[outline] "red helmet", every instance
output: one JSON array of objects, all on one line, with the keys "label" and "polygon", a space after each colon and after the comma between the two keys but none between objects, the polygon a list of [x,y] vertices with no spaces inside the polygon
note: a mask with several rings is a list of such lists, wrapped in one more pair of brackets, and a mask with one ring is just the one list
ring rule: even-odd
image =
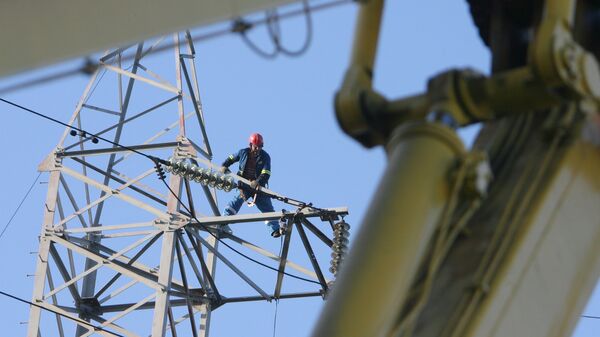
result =
[{"label": "red helmet", "polygon": [[263,136],[258,133],[254,133],[250,135],[249,139],[249,143],[254,145],[262,147],[263,145]]}]

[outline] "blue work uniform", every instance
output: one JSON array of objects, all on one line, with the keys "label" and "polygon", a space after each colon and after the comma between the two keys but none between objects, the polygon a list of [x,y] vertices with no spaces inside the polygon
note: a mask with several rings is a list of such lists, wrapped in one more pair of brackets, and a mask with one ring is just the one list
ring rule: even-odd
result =
[{"label": "blue work uniform", "polygon": [[[271,174],[271,160],[269,154],[261,148],[256,157],[252,159],[250,148],[245,148],[240,150],[235,154],[230,155],[223,163],[222,166],[227,167],[236,162],[239,162],[239,168],[237,174],[251,181],[257,180],[260,186],[265,187],[267,184]],[[238,212],[245,200],[255,196],[255,191],[245,185],[240,188],[238,188],[239,192],[228,204],[224,211],[224,215],[234,215]],[[271,198],[263,194],[257,194],[254,203],[261,212],[275,212],[271,202]],[[278,221],[273,220],[266,223],[271,233],[279,230],[279,225]],[[246,164],[254,162],[251,168]]]}]

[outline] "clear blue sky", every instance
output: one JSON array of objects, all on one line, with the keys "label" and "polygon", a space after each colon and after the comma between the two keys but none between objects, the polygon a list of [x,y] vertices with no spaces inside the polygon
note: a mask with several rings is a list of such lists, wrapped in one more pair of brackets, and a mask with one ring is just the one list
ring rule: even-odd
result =
[{"label": "clear blue sky", "polygon": [[[299,58],[280,57],[275,60],[264,60],[249,50],[236,35],[197,44],[199,80],[209,136],[218,163],[233,151],[245,146],[247,135],[257,130],[265,136],[265,149],[271,154],[273,161],[271,188],[289,196],[312,202],[321,207],[349,206],[350,212],[347,220],[356,228],[360,223],[385,166],[385,158],[381,148],[367,150],[343,134],[337,125],[333,111],[333,95],[339,86],[348,61],[355,15],[355,5],[346,6],[314,14],[314,40],[307,53]],[[479,39],[464,1],[423,0],[418,2],[388,1],[375,71],[375,88],[388,97],[397,97],[423,91],[428,77],[444,69],[456,67],[472,67],[486,73],[489,66],[489,54]],[[0,180],[4,190],[0,197],[0,225],[4,225],[37,174],[36,166],[55,146],[63,129],[7,106],[0,106],[4,122],[0,130],[0,142],[5,160],[0,169]],[[40,227],[46,186],[38,183],[0,242],[0,269],[6,272],[0,279],[0,289],[28,299],[31,295],[33,278],[28,276],[35,271],[35,254]],[[70,117],[88,79],[81,74],[66,79],[8,94],[3,97],[66,121]],[[266,303],[225,305],[213,314],[212,336],[248,335],[253,336],[271,336],[275,305]],[[278,309],[277,336],[294,337],[308,336],[323,303],[318,299],[281,301]],[[6,336],[24,336],[29,307],[0,297],[0,323]],[[283,24],[283,40],[292,48],[299,45],[304,37],[304,22],[299,18]],[[27,74],[0,80],[0,87],[39,74],[69,68],[81,61],[77,60]],[[575,337],[596,336],[600,328],[600,320],[583,319],[575,332]],[[600,295],[596,292],[584,314],[600,316]],[[165,67],[172,67],[172,52],[163,53]],[[468,143],[473,137],[473,129],[462,133]],[[261,42],[262,27],[251,34]],[[232,195],[220,195],[222,206]],[[264,243],[276,251],[277,242]],[[47,181],[44,173],[39,181]]]}]

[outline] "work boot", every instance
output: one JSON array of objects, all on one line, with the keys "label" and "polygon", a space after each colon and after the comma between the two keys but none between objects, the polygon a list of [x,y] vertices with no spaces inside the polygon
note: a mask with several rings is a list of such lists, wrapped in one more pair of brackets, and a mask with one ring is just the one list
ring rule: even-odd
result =
[{"label": "work boot", "polygon": [[281,228],[274,230],[271,234],[272,237],[276,238],[280,237],[282,233],[281,232]]},{"label": "work boot", "polygon": [[274,230],[271,234],[272,237],[277,238],[285,234],[285,228],[281,227],[277,228],[279,229]]}]

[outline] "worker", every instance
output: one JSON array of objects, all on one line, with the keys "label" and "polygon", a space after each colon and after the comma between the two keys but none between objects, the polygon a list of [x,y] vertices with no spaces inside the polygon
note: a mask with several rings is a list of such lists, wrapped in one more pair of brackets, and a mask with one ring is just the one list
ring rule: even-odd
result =
[{"label": "worker", "polygon": [[[249,138],[249,146],[240,150],[235,154],[230,155],[222,164],[220,169],[221,173],[226,173],[229,171],[228,167],[232,164],[239,161],[239,169],[237,174],[251,182],[250,186],[244,185],[238,188],[239,192],[228,204],[224,211],[224,215],[236,215],[244,202],[252,198],[254,203],[261,212],[273,212],[274,210],[269,196],[257,192],[260,187],[266,187],[271,174],[271,160],[269,155],[263,148],[263,137],[258,133],[252,133]],[[282,235],[278,221],[273,220],[266,223],[269,229],[272,237],[276,238]],[[230,233],[231,229],[225,224],[223,231]]]}]

